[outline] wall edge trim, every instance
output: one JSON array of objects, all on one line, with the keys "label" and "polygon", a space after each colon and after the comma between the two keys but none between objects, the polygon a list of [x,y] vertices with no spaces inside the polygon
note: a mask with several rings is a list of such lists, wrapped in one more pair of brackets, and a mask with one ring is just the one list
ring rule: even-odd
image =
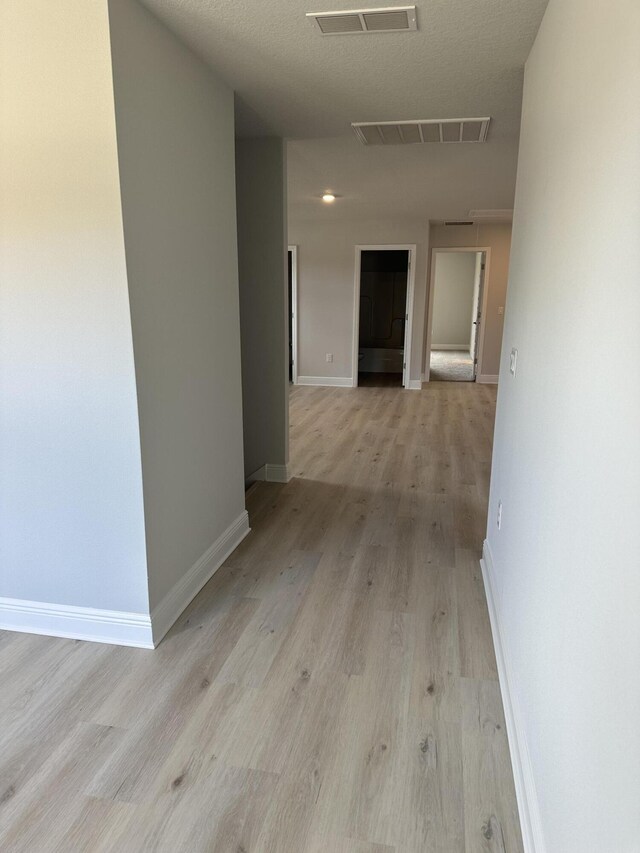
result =
[{"label": "wall edge trim", "polygon": [[353,381],[353,377],[319,376],[298,376],[297,384],[300,385],[316,386],[337,387],[354,387]]},{"label": "wall edge trim", "polygon": [[265,468],[265,478],[266,482],[280,483],[287,484],[291,478],[288,468],[288,464],[282,464],[266,463]]},{"label": "wall edge trim", "polygon": [[502,627],[495,582],[495,572],[491,549],[487,539],[483,544],[483,555],[480,561],[492,632],[506,725],[524,848],[525,853],[546,853],[538,800],[527,740],[525,735],[520,708],[513,687],[513,671],[507,649],[503,641],[504,634]]},{"label": "wall edge trim", "polygon": [[0,598],[0,629],[10,631],[140,648],[154,648],[152,633],[150,614],[122,611],[117,611],[70,605],[65,605],[10,598]]},{"label": "wall edge trim", "polygon": [[246,482],[250,484],[256,482],[269,482],[286,484],[290,481],[291,477],[287,463],[283,464],[279,463],[266,463],[247,477]]},{"label": "wall edge trim", "polygon": [[244,509],[240,514],[168,592],[160,602],[151,612],[151,622],[154,646],[157,646],[188,605],[250,531],[248,512]]},{"label": "wall edge trim", "polygon": [[252,473],[246,477],[245,484],[251,484],[257,482],[266,481],[266,465],[262,465],[262,466]]}]

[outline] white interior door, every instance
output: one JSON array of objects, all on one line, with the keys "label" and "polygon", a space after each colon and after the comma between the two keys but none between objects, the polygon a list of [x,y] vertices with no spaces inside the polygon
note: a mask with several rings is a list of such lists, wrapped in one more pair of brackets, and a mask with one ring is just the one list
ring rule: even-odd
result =
[{"label": "white interior door", "polygon": [[486,259],[485,253],[478,253],[477,258],[477,264],[474,288],[474,300],[472,316],[471,345],[470,349],[473,362],[473,370],[474,380],[476,379],[478,371],[478,355],[481,327],[483,321],[482,314],[483,299]]},{"label": "white interior door", "polygon": [[407,388],[409,384],[409,376],[408,371],[409,357],[408,348],[411,344],[410,325],[411,321],[412,301],[412,289],[411,285],[412,279],[412,270],[413,254],[410,248],[407,252],[407,284],[405,314],[405,331],[403,349],[403,360],[402,387]]}]

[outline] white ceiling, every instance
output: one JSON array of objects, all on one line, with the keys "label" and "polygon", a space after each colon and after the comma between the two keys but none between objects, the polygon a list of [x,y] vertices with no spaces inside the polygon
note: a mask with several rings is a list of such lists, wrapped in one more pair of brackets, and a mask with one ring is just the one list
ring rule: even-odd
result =
[{"label": "white ceiling", "polygon": [[[517,156],[517,140],[498,140],[480,145],[418,145],[365,147],[348,135],[328,139],[293,141],[288,145],[289,216],[296,219],[393,218],[452,219],[467,218],[470,209],[510,209],[513,205]],[[326,188],[341,196],[328,206],[318,198]]]},{"label": "white ceiling", "polygon": [[[292,214],[312,214],[322,190],[329,186],[344,197],[334,204],[334,217],[384,201],[405,215],[433,213],[436,196],[451,194],[453,179],[456,189],[441,216],[466,215],[469,208],[512,207],[524,64],[548,0],[417,0],[418,32],[324,36],[304,17],[306,12],[394,5],[388,0],[355,3],[351,0],[144,0],[149,7],[203,57],[236,92],[239,136],[280,135],[296,141],[289,145],[289,188]],[[423,145],[368,149],[354,140],[350,122],[485,116],[493,117],[487,144],[455,146]]]}]

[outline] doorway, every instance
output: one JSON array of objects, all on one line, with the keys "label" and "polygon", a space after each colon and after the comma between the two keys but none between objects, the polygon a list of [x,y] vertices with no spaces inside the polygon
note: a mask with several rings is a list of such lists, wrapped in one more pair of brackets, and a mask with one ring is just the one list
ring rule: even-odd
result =
[{"label": "doorway", "polygon": [[476,381],[481,361],[485,291],[485,278],[488,261],[488,249],[473,248],[439,249],[433,248],[432,254],[430,300],[429,369],[429,381]]},{"label": "doorway", "polygon": [[288,273],[287,277],[288,287],[288,370],[289,382],[292,384],[297,384],[297,246],[288,246],[287,263]]},{"label": "doorway", "polygon": [[410,372],[410,350],[413,291],[413,258],[415,254],[415,246],[405,245],[387,246],[356,246],[356,257],[353,344],[353,386],[363,385],[408,387]]}]

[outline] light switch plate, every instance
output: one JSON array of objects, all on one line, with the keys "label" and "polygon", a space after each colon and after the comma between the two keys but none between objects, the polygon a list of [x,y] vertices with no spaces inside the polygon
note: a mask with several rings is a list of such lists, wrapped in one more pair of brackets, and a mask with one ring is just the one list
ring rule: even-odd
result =
[{"label": "light switch plate", "polygon": [[510,373],[515,376],[516,372],[517,360],[517,356],[518,352],[516,348],[512,348],[510,356]]}]

